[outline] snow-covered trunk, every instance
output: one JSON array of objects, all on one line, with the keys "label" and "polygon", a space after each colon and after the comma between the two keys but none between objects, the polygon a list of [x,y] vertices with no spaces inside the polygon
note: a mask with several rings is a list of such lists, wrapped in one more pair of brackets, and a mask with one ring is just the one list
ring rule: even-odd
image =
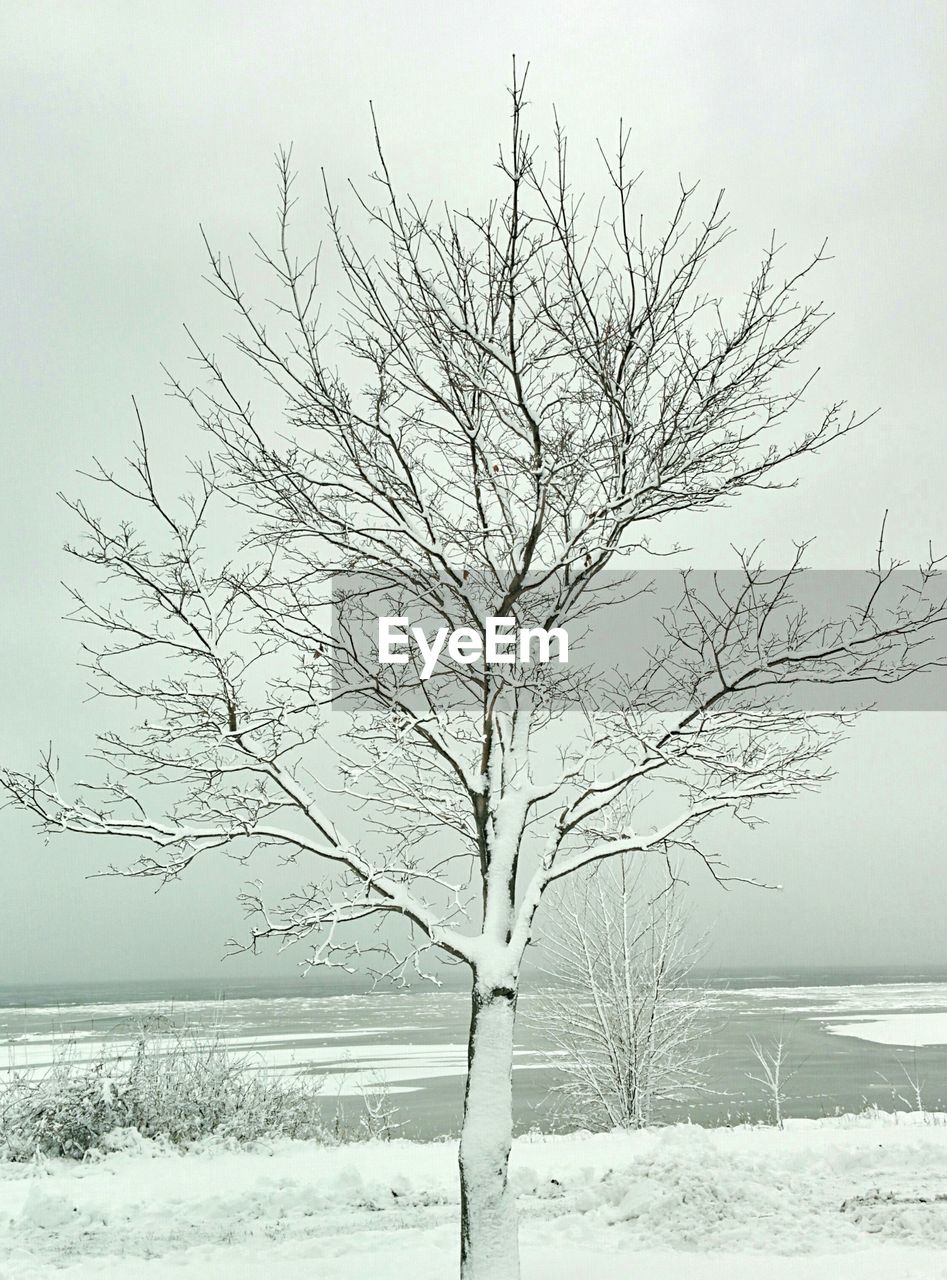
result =
[{"label": "snow-covered trunk", "polygon": [[508,1183],[508,1164],[512,1141],[512,1070],[516,991],[510,987],[484,986],[475,978],[473,991],[468,1058],[468,1072],[460,1147],[461,1221],[461,1280],[520,1280],[515,1200]]}]

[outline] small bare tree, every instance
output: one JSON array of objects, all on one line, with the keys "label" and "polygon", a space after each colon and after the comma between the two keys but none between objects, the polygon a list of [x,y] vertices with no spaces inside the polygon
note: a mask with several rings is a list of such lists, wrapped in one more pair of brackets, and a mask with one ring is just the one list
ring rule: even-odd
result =
[{"label": "small bare tree", "polygon": [[[793,605],[804,553],[778,574],[744,555],[731,585],[683,576],[660,643],[641,652],[641,671],[610,687],[536,663],[518,668],[455,661],[427,679],[419,664],[381,665],[358,638],[373,598],[422,605],[443,627],[485,638],[488,615],[527,627],[580,626],[617,591],[605,572],[668,550],[675,516],[733,503],[744,491],[794,480],[793,467],[854,428],[858,419],[836,403],[794,428],[810,380],[794,372],[827,313],[800,295],[822,255],[786,273],[774,241],[732,305],[703,287],[702,272],[728,231],[721,197],[696,217],[694,188],[682,188],[667,226],[652,239],[632,211],[633,176],[626,136],[604,171],[612,212],[588,215],[570,187],[565,140],[557,124],[551,161],[540,160],[524,128],[523,81],[512,90],[512,136],[498,159],[500,192],[481,214],[414,200],[399,191],[380,148],[372,195],[358,196],[365,235],[356,242],[327,195],[327,228],[344,291],[324,298],[317,257],[297,258],[290,244],[294,177],[288,153],[279,157],[278,229],[272,248],[254,241],[272,284],[257,307],[230,259],[209,248],[209,278],[236,316],[230,366],[195,339],[201,384],[171,383],[208,443],[183,502],[162,482],[142,427],[126,473],[99,462],[91,474],[112,506],[71,503],[85,535],[72,552],[97,581],[73,593],[95,687],[128,707],[99,736],[84,783],[68,786],[51,751],[36,770],[6,769],[5,790],[51,836],[67,831],[146,850],[124,873],[167,883],[208,855],[296,862],[299,888],[273,903],[255,880],[243,900],[253,919],[248,944],[309,942],[311,964],[370,967],[396,981],[415,971],[437,977],[426,956],[466,967],[472,980],[469,1063],[460,1146],[461,1268],[465,1280],[511,1280],[519,1275],[516,1216],[507,1176],[512,1137],[513,1036],[521,967],[545,893],[560,880],[613,857],[698,855],[719,876],[706,825],[724,814],[750,821],[760,803],[795,796],[826,778],[825,755],[851,717],[799,704],[801,685],[900,680],[935,660],[924,645],[947,618],[932,564],[907,589],[882,561],[861,602],[820,619]],[[335,622],[325,620],[335,577]]]},{"label": "small bare tree", "polygon": [[890,1091],[893,1101],[901,1103],[908,1109],[921,1114],[925,1113],[924,1096],[924,1083],[919,1066],[917,1048],[915,1044],[912,1054],[912,1064],[910,1068],[900,1057],[896,1062],[903,1080],[892,1080],[881,1072],[878,1073],[881,1080]]},{"label": "small bare tree", "polygon": [[623,860],[594,867],[590,874],[570,880],[547,911],[539,946],[545,959],[544,972],[556,985],[541,1003],[539,1019],[555,1051],[549,1062],[565,1077],[555,1088],[566,1114],[575,1121],[615,1127],[638,1127],[651,1123],[659,1103],[705,1089],[706,1042],[710,1010],[706,991],[694,981],[693,972],[701,947],[689,939],[677,881],[673,880],[657,895],[646,894],[639,870],[631,870]]},{"label": "small bare tree", "polygon": [[369,1139],[391,1140],[403,1126],[405,1122],[397,1119],[399,1108],[394,1101],[391,1087],[387,1079],[381,1073],[375,1073],[374,1079],[370,1077],[361,1091],[362,1114],[360,1118],[360,1124],[362,1131]]},{"label": "small bare tree", "polygon": [[783,1128],[783,1112],[786,1084],[799,1069],[799,1064],[787,1071],[789,1039],[781,1029],[776,1036],[764,1043],[754,1036],[749,1037],[750,1050],[758,1065],[758,1073],[747,1073],[747,1079],[761,1086],[771,1110],[773,1122],[779,1130]]}]

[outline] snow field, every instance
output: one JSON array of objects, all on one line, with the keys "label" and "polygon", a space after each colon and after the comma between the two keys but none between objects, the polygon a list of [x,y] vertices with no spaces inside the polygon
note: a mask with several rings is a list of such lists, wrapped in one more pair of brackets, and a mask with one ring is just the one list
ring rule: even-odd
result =
[{"label": "snow field", "polygon": [[[512,1177],[519,1197],[525,1280],[638,1280],[748,1280],[764,1274],[777,1280],[947,1280],[947,1118],[902,1114],[788,1122],[785,1131],[756,1127],[709,1130],[687,1125],[638,1133],[524,1138],[514,1145]],[[0,1279],[5,1280],[133,1280],[301,1277],[318,1280],[442,1280],[456,1274],[457,1173],[455,1144],[396,1141],[329,1147],[287,1140],[242,1150],[211,1142],[183,1154],[125,1135],[123,1148],[84,1164],[62,1161],[0,1166]]]},{"label": "snow field", "polygon": [[831,1034],[853,1037],[880,1044],[909,1047],[917,1046],[947,1045],[947,1012],[909,1013],[893,1014],[867,1020],[855,1020],[833,1023],[825,1028]]}]

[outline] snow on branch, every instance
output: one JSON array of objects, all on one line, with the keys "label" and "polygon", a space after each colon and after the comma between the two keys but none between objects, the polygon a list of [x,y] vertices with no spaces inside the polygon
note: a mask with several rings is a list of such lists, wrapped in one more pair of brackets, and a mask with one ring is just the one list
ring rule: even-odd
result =
[{"label": "snow on branch", "polygon": [[90,683],[103,715],[87,781],[64,792],[50,751],[35,773],[9,768],[1,776],[7,796],[51,835],[69,831],[148,849],[127,873],[165,880],[180,877],[197,857],[221,851],[243,860],[275,853],[302,867],[300,890],[271,905],[257,886],[242,899],[253,919],[248,945],[305,943],[314,963],[356,965],[383,953],[381,971],[401,977],[433,949],[506,990],[514,981],[548,887],[610,860],[688,853],[725,879],[707,835],[724,814],[753,824],[771,805],[824,783],[829,753],[858,708],[817,709],[804,692],[821,685],[871,690],[938,667],[947,613],[939,561],[932,555],[910,579],[885,554],[883,528],[863,597],[820,611],[807,604],[803,544],[786,572],[765,570],[757,552],[738,555],[732,576],[685,574],[658,616],[658,642],[642,649],[640,669],[605,684],[581,672],[536,666],[512,678],[482,665],[453,666],[422,681],[413,665],[381,668],[359,639],[379,600],[423,609],[437,624],[482,635],[488,614],[528,626],[572,625],[649,589],[616,573],[629,550],[653,563],[675,547],[675,515],[733,502],[745,490],[794,483],[799,465],[860,423],[844,404],[810,410],[811,373],[797,371],[828,316],[812,290],[825,251],[793,265],[775,240],[765,246],[735,304],[707,288],[708,267],[731,229],[721,200],[682,184],[667,225],[651,234],[635,211],[628,137],[605,162],[603,204],[590,214],[572,188],[561,125],[545,157],[524,132],[522,83],[514,90],[511,144],[498,157],[496,198],[478,213],[403,194],[379,139],[377,173],[343,205],[326,187],[326,233],[346,301],[325,290],[320,253],[295,249],[296,179],[289,150],[277,156],[276,234],[254,238],[249,266],[221,252],[205,233],[208,280],[234,318],[225,358],[194,334],[195,384],[171,375],[171,392],[194,422],[205,453],[189,460],[183,498],[159,475],[147,426],[135,408],[136,439],[124,470],[95,459],[87,475],[94,496],[68,499],[80,528],[72,600]]}]

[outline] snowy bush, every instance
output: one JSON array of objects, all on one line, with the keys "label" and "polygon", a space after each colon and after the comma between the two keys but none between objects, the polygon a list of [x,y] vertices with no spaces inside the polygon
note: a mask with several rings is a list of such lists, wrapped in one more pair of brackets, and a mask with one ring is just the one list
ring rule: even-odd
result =
[{"label": "snowy bush", "polygon": [[83,1159],[90,1151],[115,1148],[118,1130],[184,1147],[211,1134],[244,1143],[265,1137],[326,1138],[327,1133],[318,1101],[319,1084],[302,1079],[283,1080],[259,1069],[250,1056],[233,1054],[219,1038],[172,1029],[163,1033],[143,1027],[130,1051],[106,1052],[93,1062],[79,1062],[68,1049],[45,1073],[17,1073],[0,1091],[0,1158],[23,1160],[42,1155]]}]

